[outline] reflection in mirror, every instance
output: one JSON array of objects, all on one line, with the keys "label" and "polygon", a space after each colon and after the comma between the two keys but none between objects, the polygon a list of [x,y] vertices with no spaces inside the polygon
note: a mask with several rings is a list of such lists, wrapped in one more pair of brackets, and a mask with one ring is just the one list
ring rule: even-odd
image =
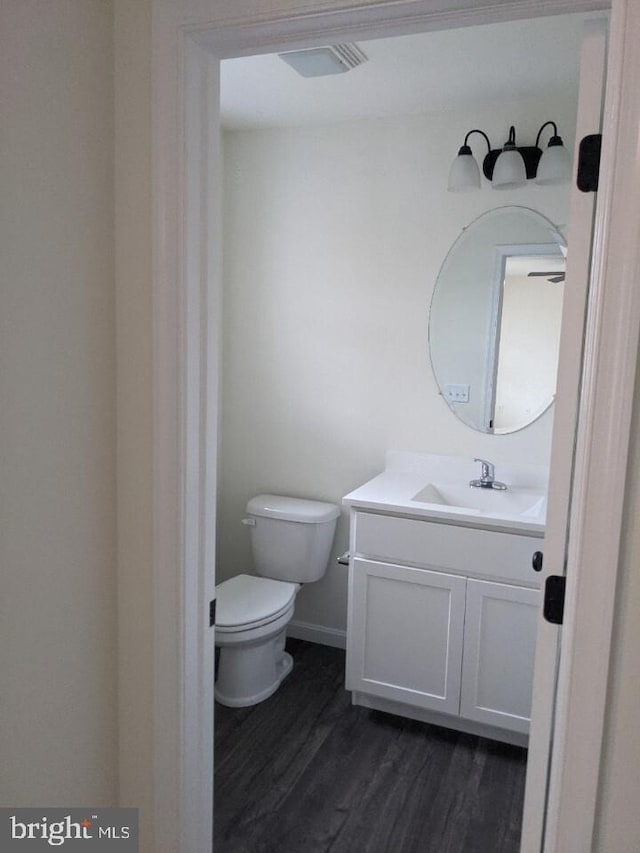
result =
[{"label": "reflection in mirror", "polygon": [[[559,252],[538,255],[532,254],[531,247],[504,247],[512,253],[505,255],[504,272],[496,290],[496,333],[490,339],[494,346],[493,362],[495,379],[489,396],[490,407],[486,420],[495,433],[510,432],[536,419],[548,406],[555,387],[564,283],[565,259]],[[555,247],[541,247],[548,252]]]},{"label": "reflection in mirror", "polygon": [[560,332],[566,251],[562,236],[551,222],[533,210],[517,207],[505,207],[486,213],[466,228],[450,250],[438,277],[432,301],[429,324],[429,340],[432,365],[441,393],[454,413],[466,424],[479,431],[498,434],[516,431],[530,424],[548,408],[554,398]]}]

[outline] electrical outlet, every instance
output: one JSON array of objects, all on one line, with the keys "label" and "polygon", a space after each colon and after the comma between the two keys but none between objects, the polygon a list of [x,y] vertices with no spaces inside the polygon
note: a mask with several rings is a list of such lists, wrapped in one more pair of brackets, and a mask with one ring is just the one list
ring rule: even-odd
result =
[{"label": "electrical outlet", "polygon": [[444,390],[446,399],[450,402],[466,403],[469,402],[469,394],[470,388],[469,384],[446,384]]}]

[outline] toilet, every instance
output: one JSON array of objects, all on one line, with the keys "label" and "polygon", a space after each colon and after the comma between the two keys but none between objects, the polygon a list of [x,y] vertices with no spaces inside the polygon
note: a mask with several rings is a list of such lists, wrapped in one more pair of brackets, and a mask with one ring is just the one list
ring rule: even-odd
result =
[{"label": "toilet", "polygon": [[332,503],[266,494],[252,498],[248,503],[243,523],[249,527],[255,568],[259,576],[240,574],[216,586],[216,613],[215,642],[220,651],[214,697],[218,702],[228,707],[242,707],[257,704],[273,694],[293,667],[292,657],[284,650],[286,627],[293,615],[296,595],[302,584],[316,581],[325,574],[340,508]]}]

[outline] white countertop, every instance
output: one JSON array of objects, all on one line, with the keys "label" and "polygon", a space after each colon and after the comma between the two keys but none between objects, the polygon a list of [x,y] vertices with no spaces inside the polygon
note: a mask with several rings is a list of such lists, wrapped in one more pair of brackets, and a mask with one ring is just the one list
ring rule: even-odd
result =
[{"label": "white countertop", "polygon": [[[544,535],[546,515],[546,499],[548,472],[528,466],[496,466],[495,479],[507,483],[507,491],[473,489],[467,485],[470,480],[479,477],[480,464],[471,459],[392,451],[387,454],[385,471],[343,497],[343,503],[350,507],[430,519],[452,524],[526,533],[539,536]],[[416,499],[420,492],[430,484],[447,496],[450,491],[461,497],[459,502],[481,505],[482,509],[464,505],[454,505],[454,499],[449,503]],[[509,505],[516,502],[525,507],[524,511],[514,512]]]}]

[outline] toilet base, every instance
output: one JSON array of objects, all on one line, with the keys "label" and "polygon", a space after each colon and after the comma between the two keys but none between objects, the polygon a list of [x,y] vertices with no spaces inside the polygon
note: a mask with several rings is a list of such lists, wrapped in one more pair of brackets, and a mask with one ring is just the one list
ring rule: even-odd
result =
[{"label": "toilet base", "polygon": [[293,658],[284,650],[286,635],[286,625],[291,618],[293,607],[272,626],[276,629],[268,638],[258,637],[252,640],[246,635],[240,643],[240,634],[226,638],[219,634],[216,638],[216,644],[220,649],[217,678],[214,690],[215,700],[228,707],[246,707],[264,701],[274,693],[293,668]]},{"label": "toilet base", "polygon": [[293,667],[293,660],[290,654],[284,652],[282,658],[277,666],[277,680],[272,684],[256,694],[248,696],[233,696],[225,695],[219,688],[216,683],[214,690],[215,700],[219,703],[227,707],[248,707],[259,703],[265,700],[275,693],[282,682],[291,671]]}]

